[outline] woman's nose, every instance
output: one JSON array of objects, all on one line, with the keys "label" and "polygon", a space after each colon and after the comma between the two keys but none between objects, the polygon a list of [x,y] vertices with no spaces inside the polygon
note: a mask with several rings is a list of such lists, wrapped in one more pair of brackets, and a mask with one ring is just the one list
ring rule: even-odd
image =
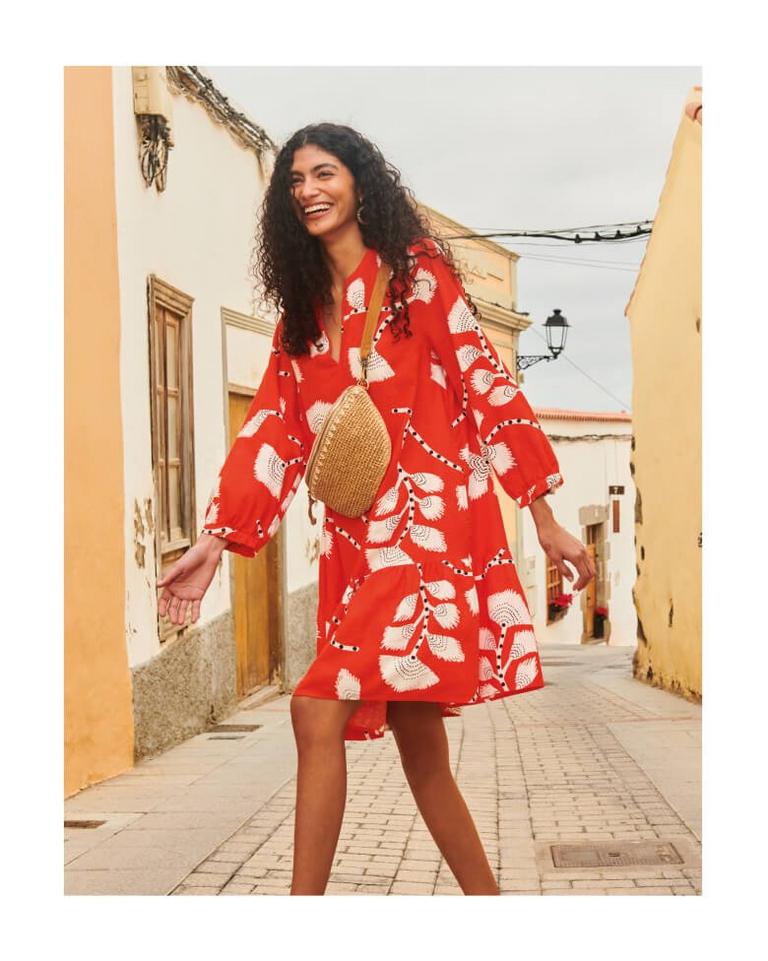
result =
[{"label": "woman's nose", "polygon": [[317,190],[315,185],[309,182],[305,182],[297,187],[296,194],[297,200],[305,207],[317,194]]}]

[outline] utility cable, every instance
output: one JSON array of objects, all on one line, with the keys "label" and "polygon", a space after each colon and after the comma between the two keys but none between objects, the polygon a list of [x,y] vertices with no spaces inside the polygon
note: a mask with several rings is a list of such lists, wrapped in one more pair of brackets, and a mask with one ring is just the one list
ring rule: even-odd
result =
[{"label": "utility cable", "polygon": [[[630,411],[630,405],[614,394],[610,390],[604,386],[563,353],[558,359],[562,358],[586,377],[601,390],[613,399],[622,405],[622,409],[628,412]],[[546,339],[539,331],[532,327],[531,330],[542,340],[546,343]]]}]

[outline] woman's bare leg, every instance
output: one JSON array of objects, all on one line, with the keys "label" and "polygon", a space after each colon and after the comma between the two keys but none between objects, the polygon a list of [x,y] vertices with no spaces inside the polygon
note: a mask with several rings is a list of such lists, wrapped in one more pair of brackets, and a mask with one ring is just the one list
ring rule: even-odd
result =
[{"label": "woman's bare leg", "polygon": [[399,750],[404,771],[420,812],[432,836],[465,895],[499,895],[499,889],[471,815],[451,771],[447,736],[439,705],[433,702],[388,702],[388,720]]},{"label": "woman's bare leg", "polygon": [[346,722],[361,702],[348,700],[335,701],[294,695],[291,700],[291,716],[298,752],[297,790],[294,837],[294,851],[291,895],[323,895],[328,881],[345,810],[347,783],[346,756],[343,734]]}]

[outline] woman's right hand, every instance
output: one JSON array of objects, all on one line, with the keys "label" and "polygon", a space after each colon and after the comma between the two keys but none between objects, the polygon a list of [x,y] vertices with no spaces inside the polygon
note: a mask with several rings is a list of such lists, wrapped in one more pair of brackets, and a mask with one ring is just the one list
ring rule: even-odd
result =
[{"label": "woman's right hand", "polygon": [[167,616],[173,624],[185,624],[188,609],[191,604],[191,619],[194,624],[199,618],[201,600],[212,580],[226,544],[224,540],[213,535],[202,534],[194,545],[168,569],[158,581],[158,588],[163,588],[158,604],[158,609],[161,616]]}]

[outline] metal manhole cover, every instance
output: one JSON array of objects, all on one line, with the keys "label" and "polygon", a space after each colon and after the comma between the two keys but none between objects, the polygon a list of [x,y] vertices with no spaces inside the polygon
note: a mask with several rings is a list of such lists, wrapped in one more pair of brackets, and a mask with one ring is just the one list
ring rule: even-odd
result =
[{"label": "metal manhole cover", "polygon": [[567,868],[628,866],[641,865],[674,864],[683,863],[683,859],[672,843],[650,840],[621,842],[605,842],[589,844],[560,844],[550,845],[554,866]]},{"label": "metal manhole cover", "polygon": [[107,822],[104,820],[64,820],[64,828],[80,828],[89,829],[99,827]]},{"label": "metal manhole cover", "polygon": [[250,732],[260,728],[262,724],[236,723],[228,724],[224,723],[216,725],[209,729],[209,732],[223,733],[226,732]]}]

